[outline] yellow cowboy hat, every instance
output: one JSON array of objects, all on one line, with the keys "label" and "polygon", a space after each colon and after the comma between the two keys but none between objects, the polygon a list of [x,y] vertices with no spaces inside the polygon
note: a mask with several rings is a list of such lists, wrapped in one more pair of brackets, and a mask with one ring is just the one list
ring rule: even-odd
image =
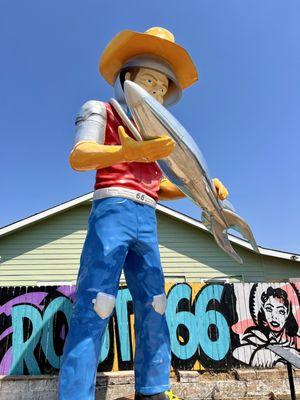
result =
[{"label": "yellow cowboy hat", "polygon": [[193,84],[198,78],[197,69],[187,51],[176,43],[173,34],[164,28],[158,27],[153,27],[142,33],[129,30],[122,31],[115,36],[107,46],[103,52],[99,62],[99,70],[103,77],[110,85],[114,85],[117,76],[121,69],[125,66],[126,62],[135,57],[141,55],[152,55],[161,59],[170,65],[177,79],[179,85],[182,90]]}]

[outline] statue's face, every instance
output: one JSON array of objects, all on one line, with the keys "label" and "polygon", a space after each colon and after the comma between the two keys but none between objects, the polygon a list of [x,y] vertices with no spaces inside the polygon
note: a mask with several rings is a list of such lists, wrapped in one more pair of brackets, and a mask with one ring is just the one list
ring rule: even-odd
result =
[{"label": "statue's face", "polygon": [[[148,68],[139,68],[139,69],[133,80],[137,84],[142,87],[149,93],[158,101],[162,104],[164,97],[167,92],[169,84],[168,78],[162,73],[152,69]],[[125,74],[125,79],[130,79],[131,77],[130,71]]]}]

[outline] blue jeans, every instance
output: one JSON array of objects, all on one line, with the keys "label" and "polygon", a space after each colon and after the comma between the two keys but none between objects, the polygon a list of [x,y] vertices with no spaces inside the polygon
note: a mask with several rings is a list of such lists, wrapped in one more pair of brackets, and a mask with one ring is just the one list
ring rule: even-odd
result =
[{"label": "blue jeans", "polygon": [[[136,391],[143,394],[155,394],[169,389],[170,356],[170,339],[163,304],[160,300],[164,294],[164,279],[161,266],[157,238],[155,210],[151,207],[125,198],[115,197],[94,201],[89,220],[89,226],[81,257],[80,266],[77,283],[77,297],[74,305],[60,370],[59,385],[59,400],[93,400],[96,373],[102,342],[109,317],[105,315],[101,317],[94,311],[93,299],[100,293],[110,301],[117,296],[120,276],[123,267],[127,284],[132,296],[135,319],[136,351],[134,363]],[[159,299],[156,308],[154,298]],[[99,308],[104,308],[102,300]]]}]

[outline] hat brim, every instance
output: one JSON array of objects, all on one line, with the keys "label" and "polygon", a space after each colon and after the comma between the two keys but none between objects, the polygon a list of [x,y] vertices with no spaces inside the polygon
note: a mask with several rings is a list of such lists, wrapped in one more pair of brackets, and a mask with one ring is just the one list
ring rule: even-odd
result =
[{"label": "hat brim", "polygon": [[103,77],[109,84],[113,85],[118,73],[129,59],[138,55],[147,54],[152,54],[165,60],[172,68],[175,74],[181,89],[184,89],[191,85],[198,80],[198,76],[196,67],[187,51],[177,44],[165,39],[152,35],[128,30],[124,30],[115,36],[105,49],[99,61],[99,70]]}]

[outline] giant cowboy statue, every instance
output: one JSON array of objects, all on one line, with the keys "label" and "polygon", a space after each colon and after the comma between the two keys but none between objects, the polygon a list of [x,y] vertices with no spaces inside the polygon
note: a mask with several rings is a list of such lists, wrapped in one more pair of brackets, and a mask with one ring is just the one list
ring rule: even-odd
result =
[{"label": "giant cowboy statue", "polygon": [[[95,379],[103,337],[110,317],[114,309],[122,268],[133,300],[136,343],[134,364],[135,378],[135,399],[163,400],[176,398],[170,390],[169,378],[171,357],[169,333],[165,315],[166,303],[163,275],[158,247],[155,209],[158,199],[167,200],[183,198],[184,194],[169,180],[164,177],[156,161],[168,157],[174,149],[174,142],[170,137],[164,136],[150,140],[136,141],[112,104],[99,101],[89,101],[83,105],[76,121],[76,139],[70,158],[71,167],[78,171],[96,170],[95,190],[92,209],[89,220],[88,231],[82,253],[77,284],[77,292],[60,370],[59,400],[94,400]],[[156,27],[141,33],[125,30],[113,38],[104,51],[99,64],[100,72],[107,82],[115,87],[115,97],[129,118],[131,118],[124,95],[124,80],[135,82],[148,92],[160,103],[167,107],[178,101],[182,91],[197,80],[197,70],[186,50],[175,43],[173,35],[166,29]],[[217,178],[213,183],[218,198],[225,199],[229,193]]]}]

